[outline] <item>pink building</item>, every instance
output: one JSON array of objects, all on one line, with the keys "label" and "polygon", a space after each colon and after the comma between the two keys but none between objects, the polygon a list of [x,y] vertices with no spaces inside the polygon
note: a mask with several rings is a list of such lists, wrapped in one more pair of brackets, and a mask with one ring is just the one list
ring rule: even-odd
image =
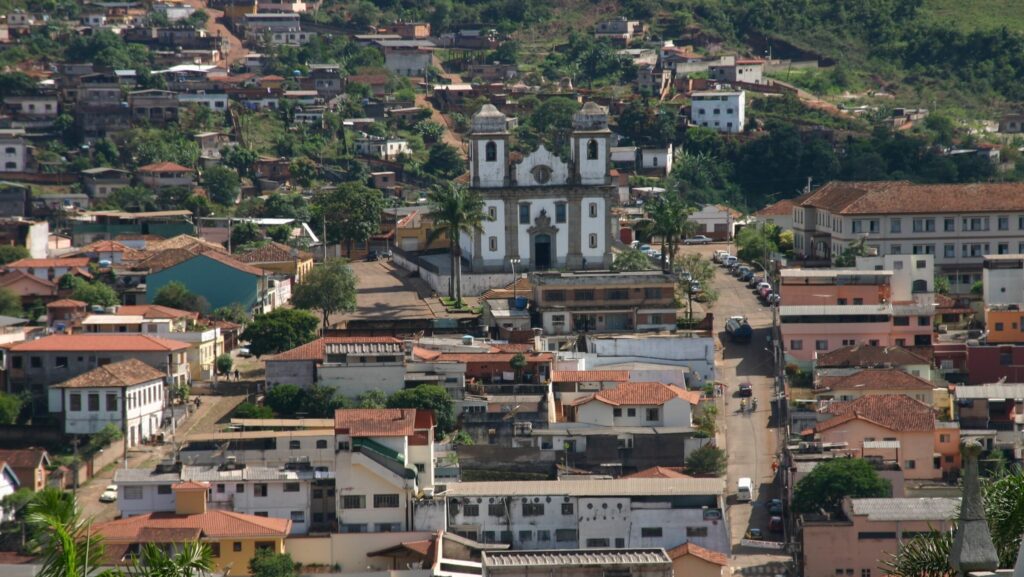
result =
[{"label": "pink building", "polygon": [[782,271],[779,291],[782,298],[780,317],[787,362],[807,367],[819,355],[844,347],[859,344],[879,346],[928,346],[932,342],[934,307],[932,256],[928,255],[897,255],[882,257],[858,257],[856,269],[787,269]]},{"label": "pink building", "polygon": [[883,574],[879,568],[881,561],[888,559],[890,554],[898,551],[900,544],[921,532],[949,530],[959,508],[960,498],[941,497],[937,498],[894,498],[844,499],[842,514],[830,519],[817,515],[802,518],[802,534],[804,557],[803,576],[808,577],[870,577]]},{"label": "pink building", "polygon": [[814,431],[804,431],[805,436],[812,434],[823,443],[845,443],[846,451],[852,456],[899,464],[906,479],[937,479],[942,477],[942,454],[937,451],[941,448],[947,448],[952,444],[938,446],[939,438],[936,434],[935,413],[931,406],[904,395],[868,395],[848,402],[836,401],[829,404],[822,410],[834,416],[815,425]]}]

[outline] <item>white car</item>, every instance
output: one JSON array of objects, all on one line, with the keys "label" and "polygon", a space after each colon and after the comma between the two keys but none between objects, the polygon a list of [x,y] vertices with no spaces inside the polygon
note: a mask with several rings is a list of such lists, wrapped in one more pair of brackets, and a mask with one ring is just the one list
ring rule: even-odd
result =
[{"label": "white car", "polygon": [[118,487],[115,483],[107,486],[99,498],[100,502],[108,503],[113,502],[117,500]]},{"label": "white car", "polygon": [[710,244],[713,240],[704,235],[697,235],[690,238],[685,239],[683,242],[684,245],[703,245]]}]

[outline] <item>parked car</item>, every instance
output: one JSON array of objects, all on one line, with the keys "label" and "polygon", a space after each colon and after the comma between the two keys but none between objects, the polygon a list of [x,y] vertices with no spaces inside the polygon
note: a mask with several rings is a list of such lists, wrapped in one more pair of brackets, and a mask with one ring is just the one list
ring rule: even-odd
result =
[{"label": "parked car", "polygon": [[752,289],[757,287],[761,282],[764,282],[764,277],[760,275],[754,274],[748,281],[747,286]]},{"label": "parked car", "polygon": [[736,268],[733,272],[735,275],[739,277],[743,275],[748,272],[751,272],[751,268],[746,265],[741,265]]},{"label": "parked car", "polygon": [[751,528],[746,531],[745,538],[751,540],[759,540],[763,539],[763,533],[761,529],[757,528]]},{"label": "parked car", "polygon": [[685,239],[683,243],[685,245],[701,245],[710,244],[713,240],[704,235],[696,235],[696,236]]},{"label": "parked car", "polygon": [[652,247],[648,244],[640,244],[638,248],[639,251],[645,254],[649,254],[652,250]]},{"label": "parked car", "polygon": [[777,533],[783,532],[783,520],[781,516],[772,516],[769,521],[769,531]]},{"label": "parked car", "polygon": [[[761,286],[758,290],[758,296],[767,303],[768,296],[774,292],[770,285],[766,286]],[[762,283],[763,285],[767,283]]]},{"label": "parked car", "polygon": [[767,304],[772,305],[779,305],[781,302],[781,297],[778,293],[772,292],[765,299]]},{"label": "parked car", "polygon": [[380,254],[375,250],[369,250],[364,259],[367,262],[374,262],[380,260]]},{"label": "parked car", "polygon": [[243,348],[238,349],[238,356],[242,358],[250,358],[253,356],[249,348],[245,347],[241,347]]},{"label": "parked car", "polygon": [[729,256],[728,251],[724,250],[716,250],[713,254],[712,258],[713,262],[718,263],[722,262],[723,258]]},{"label": "parked car", "polygon": [[764,289],[771,290],[772,288],[770,283],[766,281],[762,281],[755,286],[755,291],[760,295]]},{"label": "parked car", "polygon": [[112,484],[107,486],[100,496],[99,499],[100,502],[108,503],[116,501],[117,499],[118,486],[116,484]]},{"label": "parked car", "polygon": [[771,515],[781,515],[783,511],[783,503],[781,499],[776,498],[770,500],[768,504],[768,510]]},{"label": "parked car", "polygon": [[754,275],[753,271],[748,270],[741,273],[737,278],[742,282],[746,282],[752,279]]},{"label": "parked car", "polygon": [[751,397],[753,396],[751,383],[748,382],[739,384],[738,393],[738,397]]},{"label": "parked car", "polygon": [[722,262],[723,266],[727,268],[739,261],[738,257],[730,255],[726,256]]}]

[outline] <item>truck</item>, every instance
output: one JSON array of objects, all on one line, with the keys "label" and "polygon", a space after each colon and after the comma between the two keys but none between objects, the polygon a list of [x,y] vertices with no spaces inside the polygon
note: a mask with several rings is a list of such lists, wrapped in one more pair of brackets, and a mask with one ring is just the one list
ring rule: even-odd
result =
[{"label": "truck", "polygon": [[736,343],[750,343],[753,331],[745,317],[741,316],[733,316],[728,319],[725,326],[726,332],[729,337],[731,342]]}]

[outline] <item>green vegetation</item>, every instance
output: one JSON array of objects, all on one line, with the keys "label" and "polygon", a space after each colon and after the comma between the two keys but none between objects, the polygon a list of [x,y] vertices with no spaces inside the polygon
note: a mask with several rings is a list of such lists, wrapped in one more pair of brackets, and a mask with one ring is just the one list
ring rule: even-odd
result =
[{"label": "green vegetation", "polygon": [[232,415],[236,418],[249,419],[268,419],[274,417],[273,410],[266,406],[258,405],[248,402],[243,402],[236,407]]},{"label": "green vegetation", "polygon": [[153,303],[159,305],[177,309],[198,312],[203,312],[207,310],[209,306],[205,299],[199,295],[191,292],[183,283],[176,281],[172,281],[158,290],[154,297]]},{"label": "green vegetation", "polygon": [[9,425],[17,424],[21,421],[20,417],[23,409],[26,405],[27,395],[18,395],[0,392],[0,424]]},{"label": "green vegetation", "polygon": [[113,443],[123,438],[123,432],[119,427],[112,423],[108,423],[99,431],[91,436],[83,448],[82,453],[85,457],[91,456],[108,447]]},{"label": "green vegetation", "polygon": [[724,474],[727,466],[727,457],[726,452],[712,444],[707,444],[691,452],[686,459],[686,468],[688,473],[695,476],[720,476]]},{"label": "green vegetation", "polygon": [[294,577],[297,575],[296,564],[292,559],[290,555],[286,553],[277,553],[271,550],[266,549],[262,549],[257,551],[249,563],[249,571],[253,577]]},{"label": "green vegetation", "polygon": [[290,309],[280,308],[266,314],[256,315],[241,335],[241,339],[250,342],[249,351],[258,358],[267,354],[274,354],[292,349],[315,339],[319,323],[317,317],[308,311],[300,309]]},{"label": "green vegetation", "polygon": [[63,287],[72,289],[71,298],[85,302],[91,306],[98,305],[96,306],[108,307],[117,305],[120,301],[117,293],[105,283],[98,281],[90,282],[79,276],[68,274],[61,278],[60,284]]},{"label": "green vegetation", "polygon": [[411,408],[432,410],[436,421],[435,437],[439,440],[455,429],[456,421],[452,400],[446,389],[439,385],[432,385],[424,384],[411,389],[404,389],[393,394],[387,399],[387,408]]},{"label": "green vegetation", "polygon": [[610,269],[617,271],[637,271],[650,270],[654,268],[651,264],[650,260],[647,255],[636,249],[629,248],[621,252],[616,255]]},{"label": "green vegetation", "polygon": [[325,328],[330,326],[329,318],[332,314],[356,310],[356,289],[357,279],[351,268],[345,261],[335,260],[317,266],[306,275],[302,282],[295,287],[292,300],[293,305],[302,309],[319,310],[322,317],[322,323]]},{"label": "green vegetation", "polygon": [[[0,245],[0,264],[7,264],[14,261],[25,258],[29,258],[30,254],[27,248],[23,246],[11,245]],[[4,92],[1,86],[0,88],[0,92]]]},{"label": "green vegetation", "polygon": [[428,233],[428,245],[443,237],[448,238],[451,257],[452,283],[451,296],[460,308],[462,303],[461,278],[461,251],[458,240],[463,233],[471,235],[483,231],[483,222],[489,218],[484,212],[484,203],[480,194],[463,186],[449,182],[434,187],[428,197],[434,226]]},{"label": "green vegetation", "polygon": [[841,504],[844,497],[859,498],[886,497],[891,495],[891,485],[888,480],[881,478],[869,462],[862,459],[832,459],[819,464],[805,477],[798,482],[794,488],[793,509],[798,512],[815,513],[821,510],[838,514],[841,510]]},{"label": "green vegetation", "polygon": [[11,290],[4,287],[0,287],[0,315],[16,317],[21,317],[24,313],[21,298]]},{"label": "green vegetation", "polygon": [[233,360],[230,354],[222,353],[216,357],[216,362],[215,360],[217,374],[228,375],[231,373],[233,366]]}]

